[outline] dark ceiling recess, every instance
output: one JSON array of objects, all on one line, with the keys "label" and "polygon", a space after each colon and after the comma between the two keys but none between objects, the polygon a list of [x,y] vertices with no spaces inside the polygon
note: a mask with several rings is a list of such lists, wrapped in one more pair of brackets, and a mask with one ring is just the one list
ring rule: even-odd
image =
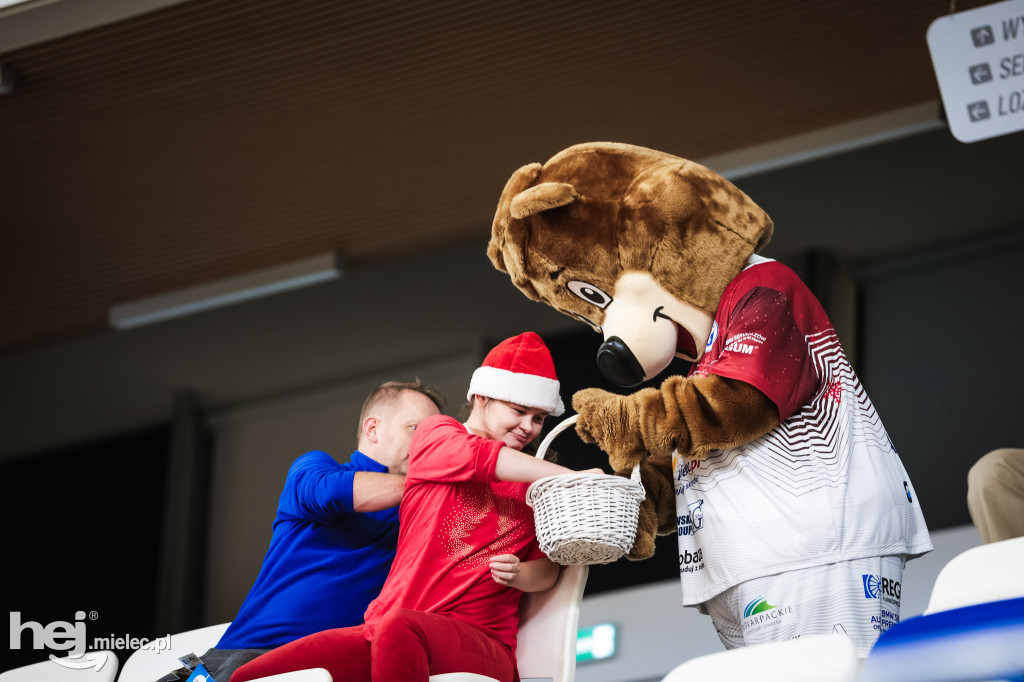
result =
[{"label": "dark ceiling recess", "polygon": [[[0,98],[0,217],[0,355],[104,330],[110,305],[330,252],[339,252],[356,267],[483,237],[504,180],[521,164],[545,159],[571,143],[603,139],[642,144],[698,159],[934,100],[939,96],[924,40],[926,28],[949,4],[916,0],[721,1],[597,3],[535,1],[325,2],[321,0],[197,0],[0,55],[0,62],[16,67],[18,88]],[[984,3],[959,2],[958,11]]]}]

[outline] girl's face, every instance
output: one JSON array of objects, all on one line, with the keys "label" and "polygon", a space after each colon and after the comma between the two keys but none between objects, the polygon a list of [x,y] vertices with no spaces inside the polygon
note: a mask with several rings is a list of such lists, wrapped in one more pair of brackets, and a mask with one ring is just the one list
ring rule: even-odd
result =
[{"label": "girl's face", "polygon": [[488,438],[504,442],[508,447],[519,450],[532,441],[541,431],[547,412],[541,409],[527,407],[510,402],[476,396],[474,400],[474,412],[478,417],[475,421]]}]

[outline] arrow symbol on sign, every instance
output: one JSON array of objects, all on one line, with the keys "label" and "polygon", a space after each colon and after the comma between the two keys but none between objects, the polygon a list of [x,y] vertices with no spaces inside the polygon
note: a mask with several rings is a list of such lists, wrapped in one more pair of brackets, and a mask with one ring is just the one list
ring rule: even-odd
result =
[{"label": "arrow symbol on sign", "polygon": [[[48,655],[50,660],[59,665],[72,669],[82,669],[93,668],[97,671],[101,670],[107,661],[107,656],[101,653],[89,653],[76,657],[58,658],[52,654]],[[79,661],[85,665],[78,665]]]}]

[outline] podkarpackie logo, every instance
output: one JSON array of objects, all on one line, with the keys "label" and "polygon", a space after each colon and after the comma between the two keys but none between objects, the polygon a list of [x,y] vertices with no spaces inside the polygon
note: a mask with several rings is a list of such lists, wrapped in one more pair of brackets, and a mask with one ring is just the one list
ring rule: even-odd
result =
[{"label": "podkarpackie logo", "polygon": [[743,612],[743,617],[741,625],[744,633],[756,633],[770,627],[780,625],[783,620],[793,612],[793,606],[772,605],[764,597],[758,597],[747,604]]},{"label": "podkarpackie logo", "polygon": [[748,618],[756,614],[773,609],[778,607],[774,605],[770,605],[765,599],[760,597],[754,600],[753,600],[745,607],[743,615],[744,618]]},{"label": "podkarpackie logo", "polygon": [[[159,651],[170,649],[170,635],[152,640],[112,634],[108,637],[95,637],[89,644],[86,634],[86,611],[76,611],[73,622],[55,621],[45,625],[35,621],[23,621],[21,612],[10,612],[9,649],[19,650],[27,633],[32,649],[67,652],[67,657],[58,657],[51,653],[49,659],[62,666],[75,669],[95,668],[98,672],[103,666],[107,658],[93,652],[105,650],[152,649]],[[98,614],[94,611],[87,616],[91,620],[97,620]]]}]

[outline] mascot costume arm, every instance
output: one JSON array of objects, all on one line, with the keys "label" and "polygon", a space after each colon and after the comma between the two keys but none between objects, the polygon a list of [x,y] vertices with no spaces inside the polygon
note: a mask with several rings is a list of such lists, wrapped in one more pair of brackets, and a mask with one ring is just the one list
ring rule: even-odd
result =
[{"label": "mascot costume arm", "polygon": [[779,422],[777,407],[762,392],[747,383],[714,375],[688,377],[672,376],[665,380],[660,389],[647,388],[627,396],[622,396],[597,389],[583,389],[573,396],[573,407],[580,414],[576,429],[584,441],[596,443],[606,452],[617,471],[628,471],[646,456],[671,457],[673,450],[686,459],[702,459],[710,450],[729,448],[749,442],[771,431]]},{"label": "mascot costume arm", "polygon": [[[589,325],[606,337],[596,363],[607,377],[621,386],[634,386],[661,373],[675,357],[698,360],[710,337],[715,310],[727,285],[771,236],[772,224],[766,213],[730,182],[699,164],[649,149],[616,143],[589,143],[568,148],[545,163],[523,166],[510,178],[499,201],[487,254],[496,268],[508,274],[523,293]],[[673,452],[687,459],[700,459],[711,450],[742,445],[767,433],[779,424],[779,409],[761,391],[742,381],[712,375],[670,376],[659,389],[646,388],[625,397],[594,388],[580,391],[573,398],[580,438],[600,445],[616,473],[628,473],[638,462],[648,497],[642,504],[636,542],[627,558],[640,560],[654,554],[654,534],[676,533]]]},{"label": "mascot costume arm", "polygon": [[597,443],[607,454],[615,472],[627,475],[638,461],[647,496],[641,505],[636,541],[626,557],[632,560],[648,559],[655,551],[654,535],[676,534],[673,451],[688,459],[701,459],[710,449],[733,447],[753,440],[767,433],[779,423],[777,408],[763,393],[746,383],[713,375],[690,378],[670,376],[659,389],[647,388],[625,397],[598,389],[583,389],[573,396],[573,406],[579,415],[577,430],[583,441]]},{"label": "mascot costume arm", "polygon": [[732,447],[749,442],[767,433],[780,423],[777,408],[763,393],[746,383],[713,375],[688,378],[677,376],[669,377],[659,389],[647,388],[625,397],[597,389],[583,389],[573,396],[573,407],[578,413],[577,430],[584,441],[598,444],[609,456],[609,460],[615,472],[628,475],[635,463],[640,462],[641,479],[648,494],[641,507],[636,540],[627,557],[633,560],[647,559],[654,554],[654,535],[674,534],[676,530],[673,451],[688,459],[700,459],[711,449]]}]

